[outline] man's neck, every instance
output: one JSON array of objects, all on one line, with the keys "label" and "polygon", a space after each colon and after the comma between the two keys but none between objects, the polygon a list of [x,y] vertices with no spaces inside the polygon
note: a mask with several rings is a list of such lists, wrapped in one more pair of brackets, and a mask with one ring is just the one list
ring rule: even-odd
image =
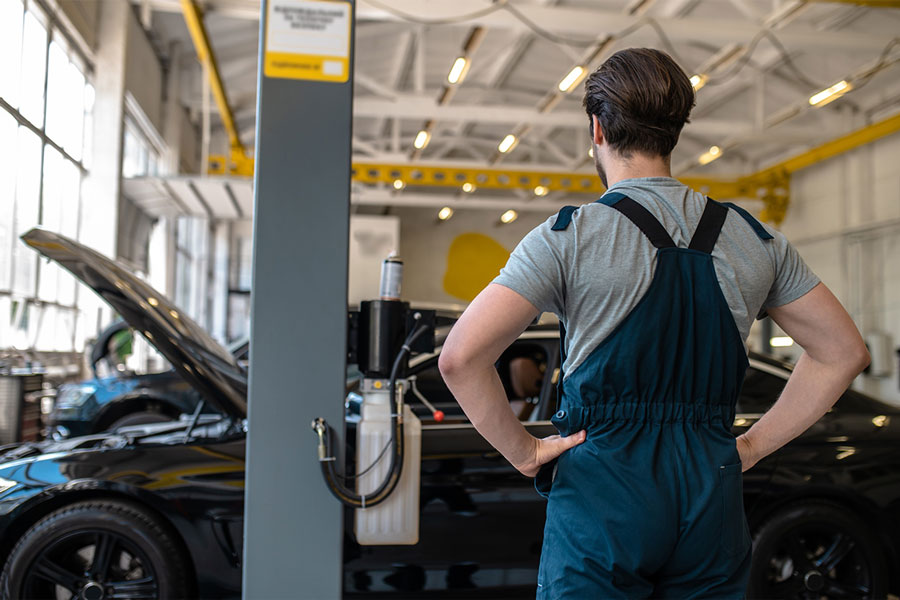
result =
[{"label": "man's neck", "polygon": [[630,159],[615,157],[605,162],[608,188],[618,182],[626,179],[652,177],[672,177],[669,157],[651,156],[633,153]]}]

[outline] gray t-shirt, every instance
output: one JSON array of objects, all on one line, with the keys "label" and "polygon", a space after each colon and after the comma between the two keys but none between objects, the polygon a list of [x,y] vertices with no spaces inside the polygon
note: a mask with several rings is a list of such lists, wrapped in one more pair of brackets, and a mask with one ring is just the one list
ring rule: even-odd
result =
[{"label": "gray t-shirt", "polygon": [[[567,230],[552,231],[555,215],[526,235],[512,253],[506,265],[493,281],[517,292],[541,311],[555,313],[567,328],[565,373],[570,374],[634,308],[649,288],[655,269],[656,249],[639,229],[617,210],[597,202],[578,207]],[[775,239],[764,241],[734,209],[729,211],[712,255],[718,281],[745,344],[753,320],[768,308],[784,305],[804,295],[820,282],[780,232],[764,225]],[[609,189],[623,193],[649,210],[666,229],[678,247],[687,247],[705,208],[706,198],[672,178],[654,177],[622,180]]]}]

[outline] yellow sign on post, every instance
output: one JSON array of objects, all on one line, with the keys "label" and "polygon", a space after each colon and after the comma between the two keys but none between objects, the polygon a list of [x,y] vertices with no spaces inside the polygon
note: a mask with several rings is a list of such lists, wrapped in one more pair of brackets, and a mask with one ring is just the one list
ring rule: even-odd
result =
[{"label": "yellow sign on post", "polygon": [[350,2],[329,0],[270,0],[268,4],[265,51],[264,73],[266,77],[337,82],[347,82],[349,77],[352,6]]}]

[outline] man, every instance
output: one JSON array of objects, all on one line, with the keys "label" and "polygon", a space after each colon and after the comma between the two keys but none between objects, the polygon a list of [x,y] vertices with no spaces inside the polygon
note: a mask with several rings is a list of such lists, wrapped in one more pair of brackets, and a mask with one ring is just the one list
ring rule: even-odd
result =
[{"label": "man", "polygon": [[[538,582],[538,598],[743,598],[750,561],[750,541],[742,506],[741,473],[803,432],[828,410],[870,359],[852,319],[780,234],[738,208],[710,201],[671,178],[670,155],[694,104],[694,93],[686,74],[664,53],[646,48],[617,52],[586,80],[585,103],[597,171],[608,190],[597,203],[566,209],[529,233],[517,247],[499,276],[473,301],[450,333],[441,354],[440,369],[448,385],[477,430],[523,474],[536,477],[536,486],[549,498]],[[508,345],[543,311],[556,312],[565,328],[561,342],[564,358],[559,410],[552,419],[562,435],[539,439],[532,437],[514,417],[493,364]],[[777,403],[751,428],[736,440],[731,431],[736,401],[748,363],[745,343],[754,317],[766,313],[805,350]]]}]

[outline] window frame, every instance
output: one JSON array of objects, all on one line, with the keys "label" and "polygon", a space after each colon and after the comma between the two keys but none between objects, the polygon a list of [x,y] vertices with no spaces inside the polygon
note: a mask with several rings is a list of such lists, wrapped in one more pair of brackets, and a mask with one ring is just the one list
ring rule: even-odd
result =
[{"label": "window frame", "polygon": [[[51,46],[55,43],[62,47],[69,65],[74,64],[84,77],[84,91],[93,86],[94,63],[77,38],[68,30],[69,25],[44,0],[20,0],[23,13],[22,27],[24,32],[25,16],[30,12],[44,29],[43,78],[43,96],[40,126],[30,120],[20,109],[10,104],[6,98],[0,97],[0,109],[12,117],[18,127],[23,127],[37,137],[40,147],[39,169],[37,185],[37,225],[45,224],[45,179],[47,148],[53,148],[61,158],[76,169],[78,176],[75,236],[80,239],[84,181],[89,171],[87,164],[90,150],[87,146],[90,139],[89,130],[93,106],[83,106],[81,145],[81,157],[77,159],[64,147],[66,140],[53,138],[46,132],[49,101]],[[28,292],[17,290],[15,268],[11,269],[9,280],[0,283],[0,298],[7,299],[12,309],[9,319],[0,329],[7,330],[15,338],[22,335],[28,342],[27,347],[39,346],[46,351],[79,351],[84,340],[78,340],[79,320],[84,319],[81,286],[76,285],[70,299],[72,303],[41,299],[42,270],[55,277],[53,270],[44,269],[44,263],[35,255],[34,281],[28,283]],[[39,342],[45,339],[39,330],[23,329],[21,325],[25,313],[29,322],[33,320],[46,327],[53,327],[64,317],[71,321],[71,339],[62,344],[62,337],[55,338],[51,348]],[[20,243],[13,222],[10,228],[12,245]],[[15,214],[19,199],[15,192],[12,205]],[[53,323],[45,323],[42,315],[46,311]],[[22,345],[12,340],[10,347]],[[24,34],[20,42],[24,44]],[[20,65],[23,59],[19,54]]]}]

